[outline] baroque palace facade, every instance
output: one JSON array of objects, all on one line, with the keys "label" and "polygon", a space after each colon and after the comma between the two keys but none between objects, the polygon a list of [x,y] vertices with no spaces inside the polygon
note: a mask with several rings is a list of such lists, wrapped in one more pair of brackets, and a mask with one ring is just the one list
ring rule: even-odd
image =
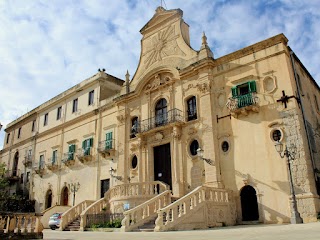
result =
[{"label": "baroque palace facade", "polygon": [[[316,221],[320,206],[319,195],[320,143],[319,139],[320,105],[320,95],[319,86],[287,44],[287,38],[281,34],[216,59],[208,46],[206,36],[202,35],[202,44],[198,52],[190,47],[189,27],[182,18],[183,13],[180,9],[168,10],[158,7],[154,16],[141,30],[142,37],[140,62],[132,80],[127,72],[124,81],[105,73],[104,69],[17,119],[6,127],[6,136],[0,159],[7,166],[11,192],[22,191],[36,201],[36,212],[43,212],[56,206],[66,205],[71,207],[62,217],[61,230],[76,218],[81,218],[81,229],[88,227],[87,215],[107,211],[113,213],[124,213],[122,230],[130,231],[150,221],[155,221],[155,231],[202,228],[254,221],[265,223],[290,222],[292,206],[289,176],[291,171],[298,210],[304,222]],[[281,158],[275,147],[277,143],[283,144],[293,157],[290,172],[285,157]]]}]

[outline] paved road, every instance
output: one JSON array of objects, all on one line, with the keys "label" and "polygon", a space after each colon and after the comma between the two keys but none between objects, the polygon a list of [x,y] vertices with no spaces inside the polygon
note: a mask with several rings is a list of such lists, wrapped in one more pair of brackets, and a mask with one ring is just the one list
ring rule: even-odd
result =
[{"label": "paved road", "polygon": [[166,240],[170,239],[179,240],[246,240],[290,240],[320,240],[320,222],[316,223],[314,223],[291,225],[290,224],[284,225],[260,225],[225,227],[217,228],[206,230],[182,231],[170,232],[131,232],[127,233],[119,232],[64,232],[48,230],[44,230],[44,240],[54,240],[58,239],[69,240],[113,240]]}]

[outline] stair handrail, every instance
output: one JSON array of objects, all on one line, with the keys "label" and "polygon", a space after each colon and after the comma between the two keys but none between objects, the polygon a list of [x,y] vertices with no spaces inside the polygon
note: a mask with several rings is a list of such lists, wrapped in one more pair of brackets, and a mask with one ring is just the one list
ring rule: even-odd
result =
[{"label": "stair handrail", "polygon": [[198,209],[201,205],[207,201],[218,203],[229,203],[231,200],[230,192],[229,190],[212,187],[204,186],[199,186],[192,191],[176,201],[167,206],[163,208],[158,210],[158,216],[155,222],[155,231],[162,231],[169,230],[177,224],[184,218]]},{"label": "stair handrail", "polygon": [[64,230],[68,225],[70,223],[80,216],[81,213],[90,205],[94,202],[96,202],[93,200],[85,200],[74,206],[62,214],[60,224],[60,226],[59,230]]},{"label": "stair handrail", "polygon": [[171,190],[167,190],[138,206],[129,210],[124,212],[124,220],[123,218],[121,225],[122,223],[121,231],[127,232],[137,228],[137,227],[141,226],[156,217],[158,213],[158,210],[170,204],[171,202]]},{"label": "stair handrail", "polygon": [[129,197],[140,197],[153,196],[163,192],[170,189],[170,186],[160,181],[151,181],[153,182],[132,183],[128,183],[117,185],[112,187],[105,193],[104,197],[94,202],[83,211],[80,216],[81,217],[80,224],[80,231],[84,231],[87,226],[87,215],[92,214],[99,214],[107,210],[107,207],[110,207],[109,202],[116,200],[125,199]]}]

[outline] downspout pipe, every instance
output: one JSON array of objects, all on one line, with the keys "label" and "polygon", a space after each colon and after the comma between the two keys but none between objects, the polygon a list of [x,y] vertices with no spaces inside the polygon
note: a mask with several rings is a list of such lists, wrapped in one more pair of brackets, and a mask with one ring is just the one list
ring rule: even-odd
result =
[{"label": "downspout pipe", "polygon": [[315,166],[314,157],[312,153],[311,142],[311,138],[310,140],[309,133],[307,127],[307,120],[306,122],[305,112],[301,97],[301,91],[300,86],[298,83],[298,79],[296,70],[295,65],[294,56],[295,54],[290,47],[288,47],[290,52],[290,58],[292,66],[292,68],[294,73],[294,77],[296,85],[297,91],[298,104],[300,107],[302,115],[303,121],[308,143],[308,147],[312,164],[313,169],[313,173],[315,181],[317,181],[316,177]]}]

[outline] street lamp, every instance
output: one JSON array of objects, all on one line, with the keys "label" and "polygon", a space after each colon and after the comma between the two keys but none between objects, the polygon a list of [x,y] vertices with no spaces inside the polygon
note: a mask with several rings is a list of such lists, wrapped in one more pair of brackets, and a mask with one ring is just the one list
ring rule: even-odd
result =
[{"label": "street lamp", "polygon": [[289,151],[287,147],[287,145],[283,151],[283,144],[278,141],[275,143],[275,147],[281,158],[282,158],[286,157],[287,161],[287,164],[289,172],[290,193],[291,195],[290,205],[291,211],[291,216],[290,220],[291,224],[296,224],[303,223],[303,220],[300,215],[297,208],[297,204],[294,187],[293,184],[292,174],[291,167],[291,160],[292,162],[295,158],[295,151]]},{"label": "street lamp", "polygon": [[196,151],[197,151],[197,156],[201,158],[200,159],[204,160],[205,161],[210,165],[215,165],[214,161],[210,159],[209,159],[203,157],[204,150],[199,147]]},{"label": "street lamp", "polygon": [[113,174],[116,172],[116,169],[113,169],[111,166],[109,170],[110,174],[111,177],[116,179],[122,181],[122,177],[121,176],[117,176]]},{"label": "street lamp", "polygon": [[0,130],[1,130],[3,125],[0,123]]},{"label": "street lamp", "polygon": [[76,183],[72,183],[70,184],[69,182],[68,186],[71,192],[73,192],[73,207],[75,203],[75,195],[77,191],[78,191],[80,187],[80,183],[78,182]]}]

